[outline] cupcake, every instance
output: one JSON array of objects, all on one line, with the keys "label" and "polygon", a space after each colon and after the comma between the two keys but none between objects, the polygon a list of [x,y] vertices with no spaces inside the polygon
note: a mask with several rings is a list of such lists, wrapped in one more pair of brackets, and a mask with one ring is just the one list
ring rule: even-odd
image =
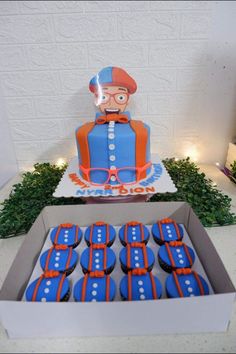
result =
[{"label": "cupcake", "polygon": [[93,244],[93,245],[83,251],[80,261],[81,266],[84,273],[88,273],[98,271],[103,271],[106,273],[104,274],[109,274],[113,271],[116,261],[116,257],[114,251],[106,246],[102,244],[100,245]]},{"label": "cupcake", "polygon": [[85,232],[85,240],[88,246],[92,244],[102,244],[107,246],[108,248],[112,245],[114,241],[116,236],[116,232],[113,226],[102,221],[98,221],[87,228]]},{"label": "cupcake", "polygon": [[74,289],[74,293],[73,291],[75,301],[86,302],[90,302],[113,301],[115,297],[116,290],[116,286],[114,280],[108,275],[103,272],[94,272],[88,273],[75,284]]},{"label": "cupcake", "polygon": [[31,283],[28,287],[26,291],[26,300],[29,301],[36,302],[34,301],[41,302],[61,302],[68,301],[70,294],[70,287],[69,280],[67,279],[65,274],[62,274],[57,271],[46,271],[38,278]]},{"label": "cupcake", "polygon": [[131,301],[132,300],[146,300],[157,299],[161,298],[162,294],[162,286],[160,282],[156,276],[153,276],[152,272],[148,272],[144,269],[135,269],[135,270],[128,272],[128,274],[123,277],[120,283],[120,294],[122,299]]},{"label": "cupcake", "polygon": [[173,241],[169,243],[166,243],[160,247],[158,254],[158,260],[160,265],[162,269],[169,273],[174,270],[184,268],[191,268],[195,260],[195,255],[193,250],[184,243],[180,241]]},{"label": "cupcake", "polygon": [[53,247],[52,247],[43,253],[40,258],[40,264],[42,268],[44,271],[53,270],[69,275],[74,269],[77,263],[78,259],[78,254],[70,247],[63,245],[57,245]]},{"label": "cupcake", "polygon": [[147,244],[148,241],[150,237],[148,228],[141,223],[136,221],[132,221],[125,224],[120,228],[119,233],[119,237],[121,242],[123,246],[125,246],[129,243],[136,242]]},{"label": "cupcake", "polygon": [[78,246],[81,241],[82,237],[82,232],[78,225],[67,223],[65,224],[61,224],[53,229],[50,234],[51,242],[55,245],[66,245],[74,248]]},{"label": "cupcake", "polygon": [[173,272],[167,277],[166,282],[166,293],[169,298],[190,297],[205,295],[209,295],[209,288],[207,283],[202,276],[190,269],[186,268],[184,269],[179,269]]},{"label": "cupcake", "polygon": [[121,266],[122,270],[126,273],[131,270],[139,268],[146,269],[147,271],[151,271],[153,267],[155,261],[155,257],[153,251],[142,243],[130,243],[124,248],[120,251],[119,259],[120,259]]},{"label": "cupcake", "polygon": [[153,224],[152,229],[152,234],[154,239],[157,244],[162,245],[166,242],[177,241],[181,241],[184,235],[184,232],[182,226],[178,224],[173,220],[168,218],[165,218]]}]

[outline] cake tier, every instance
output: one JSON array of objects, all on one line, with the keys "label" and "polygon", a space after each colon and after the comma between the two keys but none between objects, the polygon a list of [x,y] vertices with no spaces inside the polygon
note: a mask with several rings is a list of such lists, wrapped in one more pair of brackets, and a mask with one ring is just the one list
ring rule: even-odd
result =
[{"label": "cake tier", "polygon": [[[76,130],[76,137],[80,170],[82,177],[86,180],[96,184],[124,184],[133,183],[138,180],[145,178],[150,171],[150,137],[150,130],[149,126],[140,121],[131,120],[128,112],[125,112],[128,118],[128,122],[122,123],[113,121],[103,124],[98,124],[91,122],[83,125]],[[100,116],[98,114],[96,119]]]}]

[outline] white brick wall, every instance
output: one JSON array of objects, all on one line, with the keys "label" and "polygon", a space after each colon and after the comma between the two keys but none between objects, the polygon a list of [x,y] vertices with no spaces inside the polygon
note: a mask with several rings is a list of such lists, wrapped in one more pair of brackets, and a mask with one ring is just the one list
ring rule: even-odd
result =
[{"label": "white brick wall", "polygon": [[[229,56],[224,65],[224,37],[218,44],[218,37],[214,34],[221,26],[217,11],[219,12],[220,2],[198,1],[1,1],[0,6],[0,79],[18,161],[21,168],[29,167],[36,161],[56,161],[58,157],[71,158],[76,152],[74,137],[74,131],[78,124],[94,118],[93,98],[88,89],[89,80],[99,70],[108,65],[120,66],[126,69],[137,81],[139,91],[131,98],[130,110],[134,117],[148,122],[152,129],[152,150],[158,152],[162,157],[173,156],[181,157],[192,151],[203,162],[222,160],[224,151],[232,134],[232,110],[229,106],[232,102],[228,98],[223,128],[221,122],[222,117],[214,109],[214,99],[219,103],[222,96],[218,91],[212,94],[211,87],[220,82],[221,89],[226,96],[230,88],[235,87],[231,67],[224,76],[221,68],[230,62]],[[228,3],[223,10],[232,14],[232,4]],[[221,143],[215,144],[215,137],[222,137]],[[208,133],[212,126],[213,137]]]}]

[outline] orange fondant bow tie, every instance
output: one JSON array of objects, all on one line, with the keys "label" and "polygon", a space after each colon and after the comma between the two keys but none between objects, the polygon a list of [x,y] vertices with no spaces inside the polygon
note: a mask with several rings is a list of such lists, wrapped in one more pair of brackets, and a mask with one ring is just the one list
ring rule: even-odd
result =
[{"label": "orange fondant bow tie", "polygon": [[111,113],[113,114],[108,114],[104,116],[99,116],[96,120],[96,124],[102,125],[100,124],[110,123],[108,122],[112,121],[124,124],[129,122],[129,118],[125,114],[121,114]]}]

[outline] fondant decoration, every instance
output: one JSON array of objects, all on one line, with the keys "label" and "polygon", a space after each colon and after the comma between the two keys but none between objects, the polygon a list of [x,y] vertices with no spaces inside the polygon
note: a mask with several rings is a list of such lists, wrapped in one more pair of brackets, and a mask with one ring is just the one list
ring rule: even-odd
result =
[{"label": "fondant decoration", "polygon": [[85,232],[85,240],[88,246],[92,244],[103,244],[109,247],[113,244],[114,241],[116,236],[116,232],[113,226],[102,221],[98,221],[88,227]]},{"label": "fondant decoration", "polygon": [[173,241],[169,243],[167,241],[165,244],[161,246],[158,253],[158,257],[159,263],[162,268],[163,269],[168,272],[170,272],[177,269],[184,268],[191,268],[193,264],[195,259],[195,255],[193,250],[184,243],[180,241]]},{"label": "fondant decoration", "polygon": [[152,229],[152,234],[154,239],[159,245],[163,245],[166,242],[177,241],[181,241],[183,237],[184,233],[183,228],[173,220],[169,218],[165,218],[153,224]]},{"label": "fondant decoration", "polygon": [[68,301],[70,293],[70,285],[68,280],[65,274],[61,274],[56,271],[46,271],[37,279],[32,282],[28,287],[26,291],[26,300],[34,302],[36,301],[41,302],[53,302]]},{"label": "fondant decoration", "polygon": [[72,248],[65,245],[57,245],[52,247],[43,253],[40,258],[40,264],[42,268],[44,271],[53,270],[69,275],[74,269],[78,260],[78,255]]},{"label": "fondant decoration", "polygon": [[82,232],[79,226],[69,223],[64,223],[66,224],[61,224],[52,230],[50,235],[51,241],[54,245],[58,245],[60,244],[70,246],[74,248],[78,246],[81,241],[82,237]]},{"label": "fondant decoration", "polygon": [[120,251],[119,260],[120,258],[121,266],[122,270],[126,273],[131,270],[136,269],[142,268],[148,270],[146,271],[150,271],[153,267],[155,261],[155,257],[153,251],[143,243],[133,242],[134,243],[127,244],[127,246]]},{"label": "fondant decoration", "polygon": [[147,244],[149,237],[150,237],[148,228],[141,223],[136,221],[130,221],[121,227],[119,231],[119,237],[121,242],[124,247],[128,244],[126,243],[138,242],[142,243]]},{"label": "fondant decoration", "polygon": [[92,245],[88,248],[84,250],[81,256],[80,262],[84,273],[91,272],[99,271],[103,271],[107,274],[111,273],[114,268],[116,261],[116,257],[114,251],[103,244],[99,245],[93,244],[95,245]]},{"label": "fondant decoration", "polygon": [[123,300],[149,300],[153,299],[155,300],[161,298],[162,294],[162,286],[159,280],[156,276],[153,276],[152,272],[148,272],[144,269],[135,269],[132,271],[128,272],[128,274],[123,277],[120,283],[120,293]]},{"label": "fondant decoration", "polygon": [[141,121],[136,120],[132,120],[129,112],[125,110],[129,100],[129,96],[136,91],[136,83],[123,69],[115,67],[108,67],[101,70],[90,82],[89,88],[95,95],[95,103],[100,111],[96,114],[94,122],[89,122],[79,127],[76,132],[76,139],[78,151],[79,165],[80,175],[91,184],[100,185],[110,184],[111,185],[133,184],[145,178],[151,172],[150,143],[150,130],[149,126]]},{"label": "fondant decoration", "polygon": [[98,271],[88,273],[75,284],[74,291],[74,297],[75,301],[88,302],[113,301],[115,297],[116,291],[116,286],[114,281],[109,275],[105,275],[104,272]]},{"label": "fondant decoration", "polygon": [[186,297],[191,297],[203,295],[209,295],[209,288],[207,283],[201,275],[190,269],[186,268],[187,269],[179,269],[173,272],[167,277],[166,282],[166,290],[167,296],[171,298]]}]

